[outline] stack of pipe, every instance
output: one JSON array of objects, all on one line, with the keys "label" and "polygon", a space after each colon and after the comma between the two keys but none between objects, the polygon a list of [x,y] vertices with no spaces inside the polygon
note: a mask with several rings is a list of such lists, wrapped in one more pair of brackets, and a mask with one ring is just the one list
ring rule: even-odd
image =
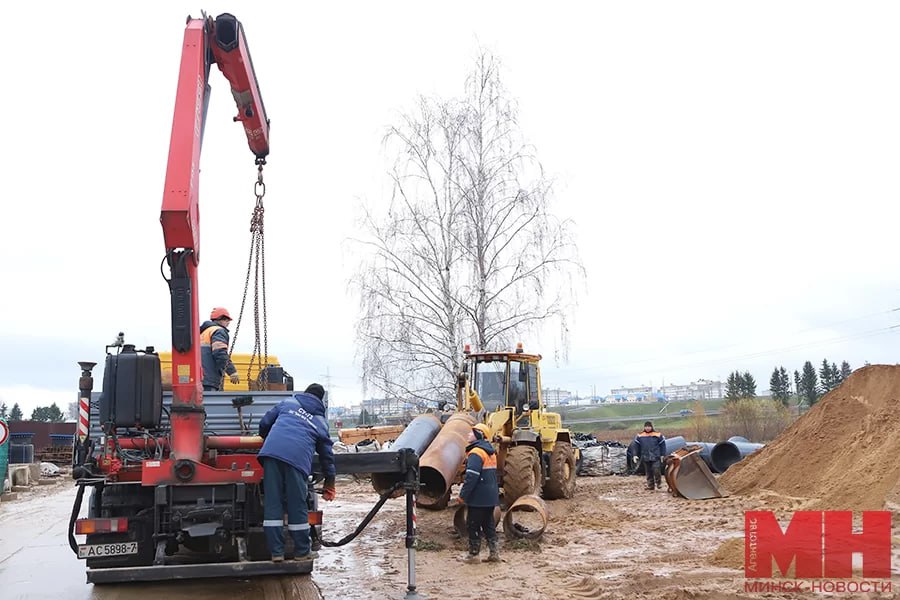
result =
[{"label": "stack of pipe", "polygon": [[713,470],[718,473],[723,473],[732,465],[742,460],[748,455],[764,447],[764,444],[752,443],[740,436],[733,436],[727,441],[716,444],[712,449],[710,456]]}]

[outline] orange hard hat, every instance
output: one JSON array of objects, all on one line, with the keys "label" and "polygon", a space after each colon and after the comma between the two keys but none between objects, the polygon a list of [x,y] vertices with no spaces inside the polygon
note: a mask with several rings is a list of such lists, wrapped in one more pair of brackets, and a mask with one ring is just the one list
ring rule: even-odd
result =
[{"label": "orange hard hat", "polygon": [[491,430],[487,425],[482,423],[478,423],[472,427],[473,430],[477,430],[481,432],[486,440],[491,440],[493,434]]},{"label": "orange hard hat", "polygon": [[210,320],[217,320],[223,318],[230,320],[232,319],[228,310],[221,307],[217,307],[212,310],[210,316]]}]

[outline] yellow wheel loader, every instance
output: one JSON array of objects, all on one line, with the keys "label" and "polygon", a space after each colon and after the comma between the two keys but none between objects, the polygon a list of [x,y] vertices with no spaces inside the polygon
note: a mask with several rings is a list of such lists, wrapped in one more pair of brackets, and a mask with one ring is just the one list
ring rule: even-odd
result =
[{"label": "yellow wheel loader", "polygon": [[505,505],[510,506],[521,496],[533,494],[549,499],[570,498],[574,494],[576,482],[577,449],[573,448],[571,432],[563,427],[560,415],[546,410],[541,394],[540,355],[526,354],[520,343],[515,352],[488,352],[470,353],[468,345],[464,351],[463,372],[459,375],[457,401],[458,409],[476,411],[478,420],[487,424],[493,433],[492,441],[498,453],[498,473]]}]

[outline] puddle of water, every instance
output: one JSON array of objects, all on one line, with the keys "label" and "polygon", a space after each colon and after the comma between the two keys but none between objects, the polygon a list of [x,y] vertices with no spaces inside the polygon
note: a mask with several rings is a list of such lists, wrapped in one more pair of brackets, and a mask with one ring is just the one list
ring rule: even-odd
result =
[{"label": "puddle of water", "polygon": [[[387,578],[394,580],[398,574],[390,565],[390,558],[405,552],[404,542],[405,526],[396,528],[397,520],[405,522],[405,504],[401,501],[388,501],[370,523],[353,541],[342,547],[323,547],[311,577],[319,587],[325,599],[340,598],[348,600],[367,600],[376,596],[368,582],[381,581]],[[375,502],[374,497],[371,503],[355,502],[330,503],[324,506],[323,537],[329,541],[336,541],[355,530]]]}]

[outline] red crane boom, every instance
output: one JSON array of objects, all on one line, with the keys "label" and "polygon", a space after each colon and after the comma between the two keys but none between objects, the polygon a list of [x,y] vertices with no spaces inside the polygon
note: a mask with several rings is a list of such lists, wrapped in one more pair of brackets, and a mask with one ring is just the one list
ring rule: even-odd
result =
[{"label": "red crane boom", "polygon": [[192,480],[197,482],[208,481],[211,474],[200,464],[204,448],[203,428],[205,416],[202,400],[202,376],[199,338],[198,269],[200,253],[199,222],[199,161],[210,93],[209,74],[214,62],[228,81],[239,112],[234,120],[242,123],[249,145],[258,165],[263,165],[269,152],[269,125],[241,23],[227,12],[214,19],[205,15],[199,19],[188,18],[184,38],[160,220],[163,230],[167,263],[171,273],[169,281],[171,299],[173,400],[171,411],[172,463],[144,471],[144,484]]}]

